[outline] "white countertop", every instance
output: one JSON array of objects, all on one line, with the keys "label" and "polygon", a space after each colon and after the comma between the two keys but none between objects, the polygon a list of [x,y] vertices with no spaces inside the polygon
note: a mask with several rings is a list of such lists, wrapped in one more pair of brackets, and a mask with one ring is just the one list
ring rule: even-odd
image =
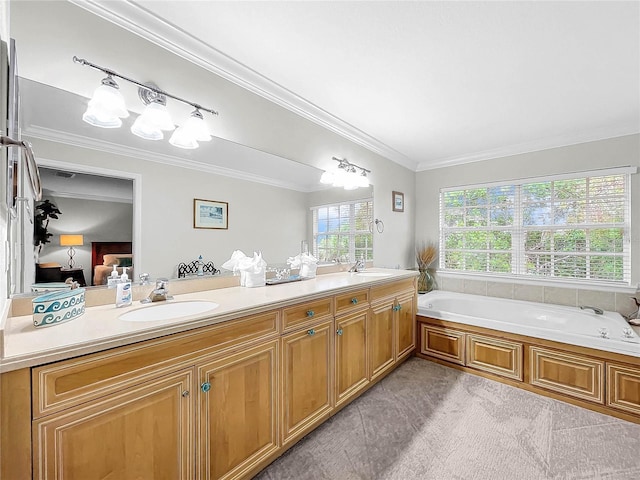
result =
[{"label": "white countertop", "polygon": [[136,301],[130,307],[116,308],[114,304],[87,308],[81,317],[59,325],[34,328],[32,315],[11,317],[6,320],[3,339],[3,355],[0,361],[0,372],[4,372],[37,365],[112,348],[221,322],[247,315],[300,302],[305,298],[337,293],[342,290],[368,286],[418,276],[416,271],[374,268],[365,271],[383,273],[387,276],[365,276],[345,272],[320,275],[315,278],[291,283],[254,288],[234,287],[177,295],[171,302],[200,300],[216,302],[220,306],[212,311],[171,320],[136,322],[119,320],[119,316],[134,309],[153,308],[157,303],[144,305]]}]

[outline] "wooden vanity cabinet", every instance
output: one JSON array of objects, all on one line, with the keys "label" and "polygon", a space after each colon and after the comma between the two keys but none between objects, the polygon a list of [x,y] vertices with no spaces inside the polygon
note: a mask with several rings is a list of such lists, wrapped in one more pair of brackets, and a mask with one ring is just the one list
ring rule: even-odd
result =
[{"label": "wooden vanity cabinet", "polygon": [[416,324],[415,320],[416,306],[416,301],[415,294],[413,292],[400,295],[396,298],[395,322],[396,327],[395,344],[395,363],[410,355],[415,350],[416,344]]},{"label": "wooden vanity cabinet", "polygon": [[411,279],[393,283],[385,284],[371,288],[371,305],[368,332],[368,338],[369,370],[370,380],[374,380],[388,371],[400,360],[411,354],[415,349],[415,311],[416,293],[415,280]]},{"label": "wooden vanity cabinet", "polygon": [[336,311],[340,313],[335,320],[335,405],[339,406],[347,402],[369,384],[367,341],[368,335],[367,329],[369,318],[368,290],[336,297]]},{"label": "wooden vanity cabinet", "polygon": [[197,389],[199,458],[200,479],[224,479],[241,477],[246,472],[278,449],[277,392],[278,352],[279,342],[277,339],[231,356],[222,357],[199,365],[197,369],[198,385]]},{"label": "wooden vanity cabinet", "polygon": [[[32,475],[24,468],[7,470],[21,473],[19,478],[92,480],[109,478],[198,479],[248,480],[289,447],[369,387],[413,351],[415,343],[415,281],[411,279],[389,282],[333,295],[312,297],[309,301],[121,347],[56,362],[2,375],[3,384],[11,378],[13,390],[27,407],[19,409],[19,418],[9,425],[24,425],[31,434],[21,436],[13,454],[31,459]],[[4,422],[9,415],[2,411]]]},{"label": "wooden vanity cabinet", "polygon": [[193,369],[185,369],[143,383],[114,394],[33,421],[33,477],[39,479],[65,479],[100,480],[105,478],[192,479],[194,454]]},{"label": "wooden vanity cabinet", "polygon": [[332,371],[334,350],[334,323],[331,319],[306,326],[304,329],[287,334],[282,337],[282,444],[285,445],[312,429],[329,415],[333,407],[333,375]]}]

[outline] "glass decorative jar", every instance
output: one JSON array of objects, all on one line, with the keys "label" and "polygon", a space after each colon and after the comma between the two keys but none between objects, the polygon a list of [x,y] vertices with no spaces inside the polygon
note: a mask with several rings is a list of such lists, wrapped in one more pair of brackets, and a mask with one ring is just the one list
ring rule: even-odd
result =
[{"label": "glass decorative jar", "polygon": [[417,290],[419,294],[427,293],[433,290],[435,286],[435,280],[432,274],[425,268],[419,268],[420,274],[418,278]]}]

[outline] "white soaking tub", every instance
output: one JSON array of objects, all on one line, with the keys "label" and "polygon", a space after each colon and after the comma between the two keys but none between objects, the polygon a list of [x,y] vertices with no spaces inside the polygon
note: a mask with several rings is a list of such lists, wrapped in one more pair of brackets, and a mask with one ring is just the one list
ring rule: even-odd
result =
[{"label": "white soaking tub", "polygon": [[556,305],[443,291],[434,291],[418,297],[418,315],[496,330],[623,354],[640,357],[640,338],[619,313],[606,311],[600,316],[592,310]]}]

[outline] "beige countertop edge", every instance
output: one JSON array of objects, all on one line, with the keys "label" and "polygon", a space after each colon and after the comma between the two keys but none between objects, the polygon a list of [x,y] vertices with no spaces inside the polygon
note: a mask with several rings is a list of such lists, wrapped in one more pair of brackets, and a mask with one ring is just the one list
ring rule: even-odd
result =
[{"label": "beige countertop edge", "polygon": [[312,279],[286,284],[253,288],[237,287],[187,293],[175,296],[173,302],[196,300],[208,300],[220,303],[220,307],[212,311],[172,320],[153,322],[128,322],[117,319],[121,314],[136,309],[154,307],[136,302],[131,306],[117,309],[114,305],[105,305],[88,308],[83,316],[60,325],[35,329],[31,315],[7,318],[4,332],[0,331],[3,355],[0,359],[0,373],[43,364],[131,344],[193,329],[292,305],[304,301],[340,292],[346,292],[406,278],[412,278],[418,275],[417,271],[375,268],[368,271],[389,273],[387,277],[366,277],[345,273],[325,274]]}]

